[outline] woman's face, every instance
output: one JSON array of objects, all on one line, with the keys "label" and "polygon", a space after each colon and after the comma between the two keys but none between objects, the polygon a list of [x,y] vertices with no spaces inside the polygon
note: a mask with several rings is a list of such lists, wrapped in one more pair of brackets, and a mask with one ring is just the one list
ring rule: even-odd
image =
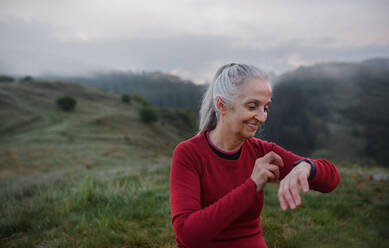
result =
[{"label": "woman's face", "polygon": [[234,101],[232,107],[227,107],[225,112],[223,115],[223,122],[227,125],[229,130],[238,138],[245,139],[253,137],[260,125],[266,121],[269,107],[271,101],[272,91],[270,84],[267,81],[256,78],[250,78],[238,87],[239,92]]}]

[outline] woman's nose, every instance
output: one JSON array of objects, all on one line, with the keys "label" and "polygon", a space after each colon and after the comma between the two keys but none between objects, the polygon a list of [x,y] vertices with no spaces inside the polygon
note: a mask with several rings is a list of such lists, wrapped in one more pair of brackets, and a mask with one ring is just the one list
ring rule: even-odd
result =
[{"label": "woman's nose", "polygon": [[264,123],[266,120],[267,116],[266,112],[262,109],[261,109],[257,112],[256,117],[256,118],[260,123]]}]

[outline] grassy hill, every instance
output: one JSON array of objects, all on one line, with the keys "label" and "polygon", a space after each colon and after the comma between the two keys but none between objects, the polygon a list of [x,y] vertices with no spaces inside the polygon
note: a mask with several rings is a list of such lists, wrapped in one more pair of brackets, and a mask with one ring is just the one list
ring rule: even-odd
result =
[{"label": "grassy hill", "polygon": [[[163,148],[167,151],[179,140],[177,133],[171,126],[163,126],[163,122],[155,125],[145,125],[139,121],[138,114],[140,103],[126,104],[122,103],[118,95],[106,93],[96,88],[73,83],[55,82],[35,82],[31,83],[23,83],[5,84],[0,86],[0,106],[1,110],[0,114],[2,121],[0,125],[0,133],[5,141],[12,140],[36,141],[41,140],[46,142],[53,141],[68,141],[109,140],[128,145],[134,144],[138,146],[152,146],[158,148]],[[55,104],[57,98],[65,95],[73,96],[78,101],[76,111],[69,113],[59,111]]]},{"label": "grassy hill", "polygon": [[[0,171],[0,240],[2,245],[23,247],[36,245],[37,240],[51,240],[48,245],[53,246],[51,234],[40,236],[62,222],[60,226],[67,225],[72,229],[81,225],[89,225],[85,220],[90,213],[88,209],[101,201],[111,204],[116,204],[112,198],[117,194],[124,194],[127,200],[120,205],[121,212],[128,214],[136,214],[127,211],[131,204],[138,208],[142,217],[143,205],[130,202],[133,191],[142,190],[139,196],[154,201],[154,192],[149,191],[148,186],[139,184],[138,174],[141,173],[157,180],[160,176],[159,170],[165,171],[169,166],[171,153],[175,145],[183,138],[176,128],[165,123],[159,122],[150,125],[139,122],[138,111],[141,105],[133,100],[131,104],[123,104],[118,95],[105,93],[101,90],[83,85],[65,82],[32,82],[30,83],[0,84]],[[56,99],[64,95],[72,95],[77,101],[76,111],[72,112],[59,111],[55,103]],[[100,198],[92,199],[95,187],[100,187],[111,200]],[[136,223],[128,223],[128,230],[143,232]],[[101,181],[98,186],[95,180],[109,182],[115,189],[109,189]],[[145,235],[133,233],[135,242]],[[166,200],[168,193],[165,187],[162,197]],[[68,247],[63,240],[57,245]],[[90,200],[96,202],[87,207],[82,204],[90,204]],[[131,234],[126,240],[131,243]],[[58,230],[58,237],[64,235]],[[114,218],[119,221],[120,215]],[[170,232],[168,240],[172,240]],[[150,186],[155,181],[149,181]],[[168,205],[163,210],[168,211]],[[166,211],[164,219],[168,218]]]},{"label": "grassy hill", "polygon": [[125,72],[113,72],[99,73],[87,76],[71,77],[51,76],[42,76],[43,79],[55,79],[57,80],[61,78],[67,81],[73,81],[100,88],[112,93],[121,94],[138,94],[144,96],[152,103],[157,106],[164,107],[189,108],[196,113],[198,112],[201,97],[205,90],[204,85],[197,85],[190,81],[184,80],[179,77],[168,74],[157,72],[138,72],[138,73],[129,71]]},{"label": "grassy hill", "polygon": [[[169,170],[172,149],[185,135],[167,122],[162,121],[149,125],[141,123],[138,117],[139,103],[133,102],[129,105],[121,102],[119,96],[79,84],[55,82],[0,84],[0,247],[175,247],[175,236],[170,223],[169,184]],[[389,246],[388,216],[389,204],[388,181],[373,181],[371,175],[378,173],[388,173],[388,169],[371,167],[367,169],[356,164],[338,164],[342,178],[341,184],[333,193],[324,195],[312,191],[302,196],[303,205],[293,211],[282,212],[277,201],[278,184],[268,184],[265,189],[265,205],[262,216],[264,235],[269,247],[385,247]],[[75,112],[61,112],[55,105],[56,97],[70,94],[78,100]]]}]

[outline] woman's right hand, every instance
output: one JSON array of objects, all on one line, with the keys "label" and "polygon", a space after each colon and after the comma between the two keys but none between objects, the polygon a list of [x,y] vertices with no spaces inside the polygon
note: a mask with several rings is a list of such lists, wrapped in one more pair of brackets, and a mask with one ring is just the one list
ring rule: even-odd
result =
[{"label": "woman's right hand", "polygon": [[262,157],[256,160],[253,171],[252,170],[251,178],[257,185],[257,192],[258,192],[263,189],[263,188],[267,182],[272,181],[277,181],[279,178],[280,173],[279,172],[279,166],[283,167],[283,162],[280,156],[274,152],[272,151]]}]

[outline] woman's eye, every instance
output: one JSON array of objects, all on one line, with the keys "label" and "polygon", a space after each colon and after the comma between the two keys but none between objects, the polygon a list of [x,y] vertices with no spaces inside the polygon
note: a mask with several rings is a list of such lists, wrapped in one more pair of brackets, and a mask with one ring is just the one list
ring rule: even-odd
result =
[{"label": "woman's eye", "polygon": [[255,110],[256,108],[256,106],[248,106],[249,110]]}]

